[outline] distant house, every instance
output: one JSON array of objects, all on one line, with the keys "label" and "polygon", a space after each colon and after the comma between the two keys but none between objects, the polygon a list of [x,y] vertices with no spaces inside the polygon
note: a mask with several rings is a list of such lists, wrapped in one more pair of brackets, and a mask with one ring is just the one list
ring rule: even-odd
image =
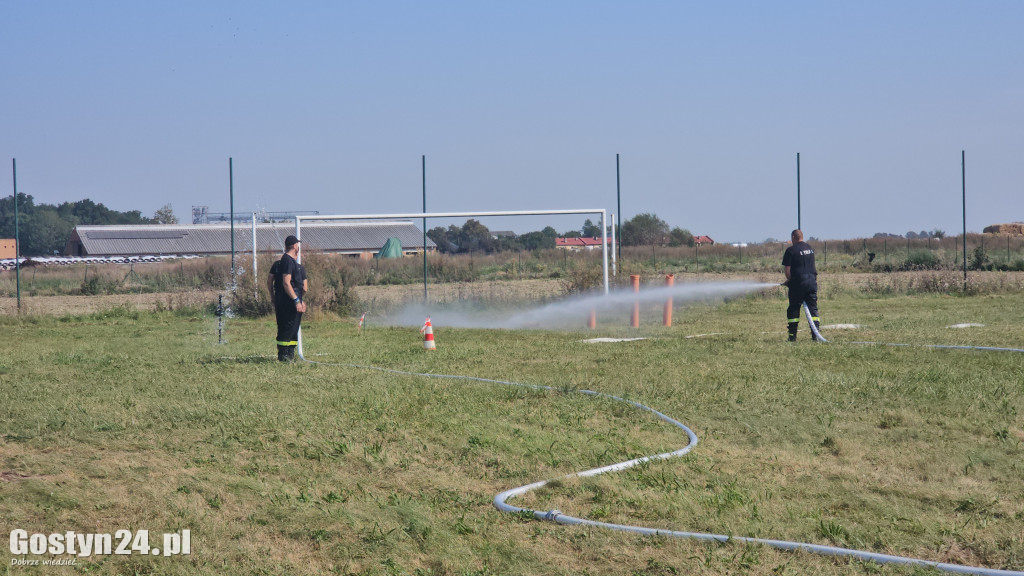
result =
[{"label": "distant house", "polygon": [[15,239],[0,239],[0,259],[14,259],[16,256],[16,244]]},{"label": "distant house", "polygon": [[[64,254],[71,257],[160,255],[191,255],[206,256],[230,254],[232,247],[231,224],[174,225],[76,226],[66,244]],[[393,237],[399,239],[404,254],[423,253],[423,233],[410,221],[352,221],[348,222],[310,222],[302,224],[301,235],[304,250],[345,255],[366,259],[371,258]],[[258,251],[278,253],[283,251],[285,238],[295,232],[293,224],[256,224],[256,246]],[[252,252],[253,248],[252,226],[236,224],[234,228],[234,246],[236,253]],[[426,251],[432,252],[437,248],[433,241],[427,239]]]},{"label": "distant house", "polygon": [[709,237],[709,236],[703,235],[694,237],[695,244],[700,245],[713,245],[715,244],[714,240]]},{"label": "distant house", "polygon": [[518,235],[513,231],[491,231],[492,239],[507,238],[514,238]]},{"label": "distant house", "polygon": [[[560,237],[555,239],[556,244],[556,248],[572,251],[576,251],[600,249],[602,242],[600,238],[594,237],[584,237],[564,238]],[[611,246],[611,240],[609,237],[607,245]]]}]

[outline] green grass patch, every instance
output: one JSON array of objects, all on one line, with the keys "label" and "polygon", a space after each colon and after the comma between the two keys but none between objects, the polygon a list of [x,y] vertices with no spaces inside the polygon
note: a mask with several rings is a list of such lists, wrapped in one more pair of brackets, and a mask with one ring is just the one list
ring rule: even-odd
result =
[{"label": "green grass patch", "polygon": [[[109,556],[79,559],[72,571],[97,573],[322,574],[927,574],[931,571],[876,566],[736,544],[717,545],[562,526],[496,512],[492,496],[509,488],[627,459],[677,449],[687,442],[680,432],[625,404],[571,392],[586,388],[639,401],[684,422],[702,438],[691,455],[589,479],[560,480],[511,503],[617,523],[838,545],[947,562],[1021,570],[1024,565],[1024,354],[932,349],[923,344],[1024,347],[1024,294],[957,297],[929,294],[876,297],[839,292],[821,301],[823,324],[858,324],[858,329],[827,332],[831,345],[813,344],[803,323],[797,344],[785,343],[785,303],[780,294],[677,309],[674,328],[647,322],[638,332],[619,325],[590,332],[466,330],[434,326],[438,351],[425,352],[417,329],[370,326],[360,334],[352,322],[320,319],[303,327],[307,356],[326,363],[368,365],[414,372],[471,376],[555,387],[551,391],[321,364],[282,365],[273,358],[273,320],[228,319],[221,345],[214,316],[116,311],[86,316],[3,318],[5,353],[0,360],[0,515],[6,526],[45,534],[147,529],[152,534],[192,530],[192,555],[180,557]],[[648,340],[616,344],[583,344],[584,337],[640,334]],[[10,550],[4,545],[0,558],[13,574]],[[864,341],[912,344],[904,347],[858,344]],[[985,326],[955,330],[947,326],[971,322]]]}]

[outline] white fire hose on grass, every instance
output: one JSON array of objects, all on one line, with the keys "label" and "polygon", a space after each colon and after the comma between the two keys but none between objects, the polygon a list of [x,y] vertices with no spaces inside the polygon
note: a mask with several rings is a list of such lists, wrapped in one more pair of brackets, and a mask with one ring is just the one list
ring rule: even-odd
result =
[{"label": "white fire hose on grass", "polygon": [[[540,520],[547,520],[566,525],[582,525],[643,535],[682,538],[723,543],[734,542],[758,544],[789,551],[801,551],[830,556],[847,558],[878,563],[928,567],[952,573],[988,576],[1024,576],[1024,571],[1006,570],[967,566],[817,544],[707,533],[678,531],[600,522],[566,515],[558,510],[540,511],[511,506],[507,501],[547,485],[550,481],[540,481],[502,492],[495,496],[493,503],[498,510],[506,513],[529,514]],[[563,479],[591,477],[610,472],[622,471],[647,462],[677,457],[689,453],[699,442],[697,435],[684,424],[646,405],[609,394],[588,390],[576,390],[575,392],[625,403],[654,415],[663,421],[681,430],[688,438],[688,444],[677,450],[627,461],[567,475]],[[312,364],[375,370],[400,375],[469,381],[527,388],[535,390],[560,391],[554,387],[467,376],[421,373],[364,365],[319,362],[305,359],[300,353],[300,358]],[[803,305],[813,333],[823,342],[827,342],[814,325],[808,307]]]},{"label": "white fire hose on grass", "polygon": [[821,334],[817,326],[813,320],[812,315],[806,302],[802,302],[802,306],[809,324],[810,329],[815,336],[818,341],[823,342],[829,342]]}]

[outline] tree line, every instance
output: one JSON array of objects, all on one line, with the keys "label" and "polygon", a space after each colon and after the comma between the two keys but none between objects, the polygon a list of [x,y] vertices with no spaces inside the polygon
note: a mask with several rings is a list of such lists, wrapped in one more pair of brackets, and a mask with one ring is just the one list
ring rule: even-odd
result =
[{"label": "tree line", "polygon": [[[109,209],[101,203],[96,203],[88,199],[54,205],[35,202],[33,196],[18,192],[17,221],[20,252],[22,256],[50,255],[63,251],[74,227],[80,225],[118,225],[168,223],[177,223],[169,204],[157,211],[152,218],[144,217],[139,210],[123,212]],[[15,238],[15,214],[14,195],[0,199],[0,238]]]},{"label": "tree line", "polygon": [[[18,193],[18,222],[21,256],[51,255],[62,251],[76,225],[90,225],[174,224],[178,222],[169,203],[158,209],[150,219],[137,210],[120,212],[88,199],[54,205],[36,202],[30,194]],[[470,218],[461,226],[436,227],[427,231],[427,236],[437,245],[440,252],[450,254],[475,252],[528,251],[555,248],[557,238],[602,237],[601,227],[588,218],[580,228],[559,234],[553,227],[514,236],[495,236],[483,223]],[[641,213],[622,223],[619,239],[622,246],[694,246],[694,236],[686,229],[672,227],[652,213]],[[14,196],[0,198],[0,238],[15,238]]]},{"label": "tree line", "polygon": [[[427,235],[437,246],[439,252],[451,254],[475,252],[491,253],[505,251],[537,250],[556,247],[556,238],[602,237],[601,226],[587,218],[581,228],[559,234],[554,228],[549,226],[539,231],[530,232],[516,236],[495,236],[487,227],[477,220],[469,218],[462,227],[450,225],[446,228],[438,226],[427,231]],[[671,246],[694,246],[695,238],[688,230],[677,227],[672,228],[653,213],[641,213],[622,223],[619,241],[624,246],[666,245]]]}]

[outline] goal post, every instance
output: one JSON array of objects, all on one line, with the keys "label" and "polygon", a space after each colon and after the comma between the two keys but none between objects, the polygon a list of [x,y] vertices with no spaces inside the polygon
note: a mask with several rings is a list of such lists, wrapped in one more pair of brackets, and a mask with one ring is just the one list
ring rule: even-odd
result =
[{"label": "goal post", "polygon": [[[418,219],[439,218],[461,218],[484,217],[563,215],[600,215],[602,235],[602,266],[603,290],[605,295],[609,294],[608,253],[608,238],[605,209],[569,209],[565,210],[494,211],[464,212],[448,212],[389,214],[333,215],[295,215],[295,237],[301,241],[301,229],[303,221],[360,220],[387,220]],[[298,338],[298,350],[300,358],[304,358],[302,346],[301,327]],[[299,257],[300,263],[302,255],[300,250]],[[426,245],[423,252],[426,253]]]}]

